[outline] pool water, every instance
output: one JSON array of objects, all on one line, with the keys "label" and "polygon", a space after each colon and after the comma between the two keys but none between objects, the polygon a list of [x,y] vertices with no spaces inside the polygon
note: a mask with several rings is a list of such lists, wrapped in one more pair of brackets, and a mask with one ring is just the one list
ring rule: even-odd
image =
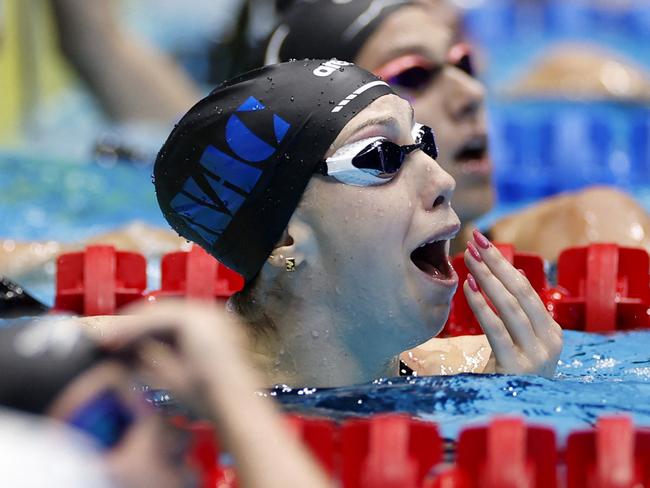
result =
[{"label": "pool water", "polygon": [[488,375],[464,374],[446,377],[396,378],[379,379],[370,384],[330,389],[291,388],[277,385],[269,394],[277,398],[288,410],[339,418],[389,412],[403,412],[438,423],[443,437],[455,439],[463,428],[469,425],[485,423],[494,415],[511,414],[521,416],[529,422],[553,427],[561,440],[574,430],[592,427],[599,416],[622,412],[631,415],[637,425],[650,426],[650,357],[648,350],[650,331],[603,335],[565,331],[565,344],[555,377],[551,379],[534,376]]}]

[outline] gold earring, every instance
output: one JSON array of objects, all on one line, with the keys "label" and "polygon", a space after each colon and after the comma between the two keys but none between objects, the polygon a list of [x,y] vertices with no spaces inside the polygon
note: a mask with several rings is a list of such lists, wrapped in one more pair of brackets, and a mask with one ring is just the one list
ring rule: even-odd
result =
[{"label": "gold earring", "polygon": [[294,257],[289,257],[285,258],[285,270],[288,272],[294,272],[296,269],[296,261]]}]

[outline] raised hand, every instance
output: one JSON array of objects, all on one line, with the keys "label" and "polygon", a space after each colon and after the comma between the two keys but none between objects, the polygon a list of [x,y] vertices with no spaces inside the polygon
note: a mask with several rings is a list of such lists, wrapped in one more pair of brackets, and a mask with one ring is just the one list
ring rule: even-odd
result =
[{"label": "raised hand", "polygon": [[[537,374],[547,376],[553,376],[562,347],[562,331],[559,325],[552,319],[541,300],[524,275],[511,265],[489,241],[484,235],[474,230],[474,242],[468,242],[464,258],[470,272],[463,288],[469,304],[487,337],[492,350],[492,357],[485,372],[520,374]],[[496,312],[489,306],[486,296],[492,304]]]}]

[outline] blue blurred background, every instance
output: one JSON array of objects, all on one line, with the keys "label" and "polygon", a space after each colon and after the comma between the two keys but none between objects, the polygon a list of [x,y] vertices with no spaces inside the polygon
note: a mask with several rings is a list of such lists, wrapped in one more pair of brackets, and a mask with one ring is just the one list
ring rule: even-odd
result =
[{"label": "blue blurred background", "polygon": [[[487,220],[547,195],[596,183],[614,184],[633,193],[646,208],[650,208],[650,42],[650,1],[543,0],[457,0],[462,9],[466,34],[473,44],[480,75],[488,87],[491,145],[500,204]],[[5,95],[0,103],[0,236],[22,239],[55,239],[73,241],[135,219],[162,226],[149,180],[150,164],[172,124],[116,126],[106,119],[96,101],[56,51],[55,35],[45,0],[0,0],[3,51],[0,55],[0,87]],[[241,5],[241,0],[125,0],[120,3],[120,17],[129,28],[174,57],[206,92],[220,80],[214,69],[224,64],[219,48],[231,34]],[[590,74],[596,92],[581,93],[570,62],[572,53],[595,57]],[[269,2],[257,1],[248,36],[263,38],[273,25],[273,16],[264,11]],[[531,80],[558,86],[556,66],[568,71],[566,90],[547,94],[531,88]],[[103,147],[124,148],[140,165],[119,164],[120,151],[97,151]]]},{"label": "blue blurred background", "polygon": [[[484,50],[484,78],[489,88],[492,144],[501,203],[515,204],[548,195],[597,183],[613,184],[637,193],[648,206],[645,190],[650,182],[649,109],[647,96],[631,97],[622,94],[632,83],[628,69],[638,69],[647,78],[650,67],[650,4],[646,1],[622,2],[599,2],[582,0],[525,2],[497,0],[488,2],[470,2],[476,5],[466,11],[465,22],[468,34],[478,48]],[[594,51],[604,58],[590,74],[594,81],[610,89],[610,95],[619,90],[620,96],[597,96],[572,92],[550,96],[508,96],[507,89],[538,67],[541,61],[565,49],[578,56]]]}]

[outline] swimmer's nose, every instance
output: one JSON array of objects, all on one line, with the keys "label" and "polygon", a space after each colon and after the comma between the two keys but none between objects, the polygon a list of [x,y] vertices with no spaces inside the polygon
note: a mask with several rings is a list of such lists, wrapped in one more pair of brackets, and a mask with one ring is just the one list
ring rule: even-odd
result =
[{"label": "swimmer's nose", "polygon": [[448,173],[438,166],[442,175],[440,179],[440,190],[438,196],[435,198],[432,209],[446,204],[446,206],[450,205],[452,196],[454,192],[456,184],[455,179]]},{"label": "swimmer's nose", "polygon": [[485,90],[481,83],[455,67],[449,67],[445,71],[445,76],[450,87],[449,92],[449,96],[445,97],[446,110],[452,119],[461,122],[480,122],[482,118],[481,115],[484,109]]},{"label": "swimmer's nose", "polygon": [[449,207],[455,189],[456,183],[453,177],[442,168],[436,161],[430,160],[431,169],[427,172],[431,177],[425,186],[423,194],[423,205],[426,210],[435,210],[439,208]]}]

